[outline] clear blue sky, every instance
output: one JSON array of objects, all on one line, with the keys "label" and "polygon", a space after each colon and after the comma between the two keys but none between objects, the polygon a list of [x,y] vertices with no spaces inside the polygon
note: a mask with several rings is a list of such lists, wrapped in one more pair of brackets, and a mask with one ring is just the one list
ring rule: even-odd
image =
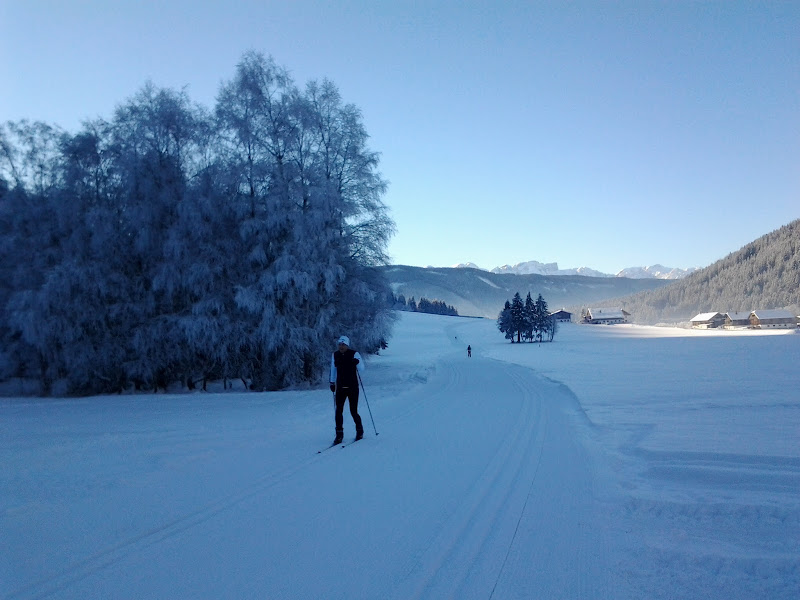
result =
[{"label": "clear blue sky", "polygon": [[561,268],[587,266],[607,272],[657,263],[673,267],[705,266],[770,231],[800,217],[800,2],[653,2],[377,1],[57,0],[0,0],[0,120],[39,119],[76,131],[84,118],[110,117],[115,106],[131,96],[149,79],[161,86],[186,89],[193,100],[212,107],[221,81],[230,79],[243,52],[251,48],[272,56],[292,72],[297,84],[326,77],[336,82],[345,100],[361,107],[373,150],[382,153],[381,171],[391,184],[385,200],[399,229],[389,248],[394,264],[447,266],[468,260],[486,268],[529,260],[558,263]]}]

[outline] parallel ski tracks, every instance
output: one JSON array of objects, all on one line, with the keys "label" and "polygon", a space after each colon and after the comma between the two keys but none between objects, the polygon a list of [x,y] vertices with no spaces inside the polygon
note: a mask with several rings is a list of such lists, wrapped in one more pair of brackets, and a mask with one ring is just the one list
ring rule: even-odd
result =
[{"label": "parallel ski tracks", "polygon": [[[482,401],[499,404],[518,403],[518,413],[507,417],[510,427],[498,441],[483,469],[465,491],[458,504],[400,569],[405,573],[401,584],[386,592],[385,597],[406,598],[490,598],[501,579],[527,507],[532,487],[537,480],[551,412],[535,374],[524,368],[489,360],[492,373],[490,379],[496,377],[494,370],[500,371],[507,384],[503,386],[505,397],[486,398]],[[328,461],[338,454],[334,446],[328,451],[298,460],[282,469],[267,474],[238,489],[164,523],[141,532],[74,562],[48,576],[11,592],[9,599],[46,598],[137,552],[187,531],[293,477],[300,471],[321,460]],[[423,386],[422,396],[405,410],[386,419],[397,431],[405,420],[414,418],[423,408],[427,419],[445,418],[453,403],[439,403],[436,398],[456,397],[470,388],[472,378],[469,370],[479,366],[473,363],[446,363],[436,386]]]},{"label": "parallel ski tracks", "polygon": [[[310,464],[321,458],[318,453],[308,459],[291,465],[274,473],[267,474],[235,492],[220,497],[194,510],[130,537],[74,562],[66,566],[49,576],[12,591],[6,598],[10,600],[25,599],[40,599],[45,598],[123,559],[135,551],[157,544],[205,522],[217,515],[232,508],[246,500],[285,481]],[[345,446],[354,443],[349,441]]]},{"label": "parallel ski tracks", "polygon": [[[395,594],[395,598],[489,598],[493,587],[486,582],[496,583],[500,575],[525,507],[531,485],[536,476],[547,425],[542,400],[531,387],[530,375],[520,368],[508,367],[505,374],[510,379],[522,399],[519,413],[514,421],[514,426],[500,444],[484,470],[471,487],[461,503],[448,520],[430,539],[426,549],[408,568],[405,583]],[[447,388],[457,385],[463,377],[455,372]],[[502,363],[496,363],[498,368],[503,368]],[[495,397],[492,402],[502,402]]]}]

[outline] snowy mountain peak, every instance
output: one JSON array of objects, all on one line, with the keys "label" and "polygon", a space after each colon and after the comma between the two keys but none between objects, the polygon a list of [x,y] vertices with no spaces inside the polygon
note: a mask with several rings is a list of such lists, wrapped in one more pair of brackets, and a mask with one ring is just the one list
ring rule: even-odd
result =
[{"label": "snowy mountain peak", "polygon": [[492,269],[492,272],[500,274],[507,273],[522,275],[533,274],[553,276],[574,275],[579,275],[595,277],[612,277],[612,276],[587,267],[583,267],[566,269],[560,269],[557,262],[549,263],[543,263],[536,261],[526,261],[512,266],[506,265]]},{"label": "snowy mountain peak", "polygon": [[505,265],[491,270],[495,273],[535,274],[555,276],[566,275],[579,275],[591,277],[623,277],[633,279],[681,279],[698,269],[694,267],[688,269],[670,268],[659,264],[643,267],[632,267],[624,269],[615,275],[601,272],[587,267],[582,267],[566,269],[560,269],[557,263],[543,263],[536,261],[528,261],[511,266]]},{"label": "snowy mountain peak", "polygon": [[[622,270],[615,274],[604,273],[588,267],[583,267],[564,269],[560,269],[557,262],[545,263],[533,260],[510,265],[505,265],[491,269],[492,273],[502,274],[560,276],[577,275],[592,277],[621,277],[633,279],[665,279],[674,280],[681,279],[699,269],[695,267],[686,269],[665,267],[659,264],[641,267],[630,267]],[[473,262],[455,264],[453,268],[470,268],[484,270]]]},{"label": "snowy mountain peak", "polygon": [[557,262],[549,263],[542,263],[534,260],[520,263],[513,265],[504,265],[491,270],[495,273],[510,273],[524,275],[530,274],[551,275],[560,274]]},{"label": "snowy mountain peak", "polygon": [[621,270],[616,276],[637,279],[653,278],[660,279],[668,279],[672,280],[681,279],[699,269],[692,267],[687,269],[673,268],[666,267],[658,264],[647,267],[632,267]]}]

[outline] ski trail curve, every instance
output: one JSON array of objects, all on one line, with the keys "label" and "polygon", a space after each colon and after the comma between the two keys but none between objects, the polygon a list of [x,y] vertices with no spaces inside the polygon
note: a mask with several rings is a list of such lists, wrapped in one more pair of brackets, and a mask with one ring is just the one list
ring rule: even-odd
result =
[{"label": "ski trail curve", "polygon": [[330,600],[415,599],[612,598],[608,580],[608,546],[593,460],[581,442],[573,400],[563,386],[537,376],[530,369],[473,355],[469,360],[460,351],[442,355],[430,380],[399,398],[381,398],[380,389],[369,389],[380,416],[380,437],[369,436],[352,447],[266,467],[264,475],[204,501],[168,522],[117,542],[13,593],[11,597],[73,599],[91,597],[120,597],[122,589],[139,598],[202,597],[227,598],[326,598]]},{"label": "ski trail curve", "polygon": [[600,598],[611,597],[607,582],[605,531],[593,488],[594,481],[586,451],[576,440],[568,412],[572,406],[562,387],[537,377],[532,371],[497,361],[476,359],[439,365],[439,371],[450,371],[446,397],[461,397],[470,406],[473,418],[507,425],[498,444],[487,457],[488,461],[450,512],[446,521],[425,541],[424,550],[415,555],[391,597],[399,598]]}]

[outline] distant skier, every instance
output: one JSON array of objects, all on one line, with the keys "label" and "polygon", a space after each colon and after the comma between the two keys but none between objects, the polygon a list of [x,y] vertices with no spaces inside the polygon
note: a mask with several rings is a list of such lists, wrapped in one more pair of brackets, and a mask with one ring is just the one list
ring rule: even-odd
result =
[{"label": "distant skier", "polygon": [[364,431],[362,421],[357,410],[359,395],[359,384],[358,373],[364,370],[361,354],[349,348],[350,342],[349,338],[343,335],[338,340],[338,349],[332,355],[330,373],[330,390],[335,393],[335,419],[336,435],[334,445],[342,442],[343,436],[343,412],[345,400],[349,399],[350,412],[356,427],[356,440],[362,439]]},{"label": "distant skier", "polygon": [[468,345],[467,351],[468,357],[471,357],[471,345]]}]

